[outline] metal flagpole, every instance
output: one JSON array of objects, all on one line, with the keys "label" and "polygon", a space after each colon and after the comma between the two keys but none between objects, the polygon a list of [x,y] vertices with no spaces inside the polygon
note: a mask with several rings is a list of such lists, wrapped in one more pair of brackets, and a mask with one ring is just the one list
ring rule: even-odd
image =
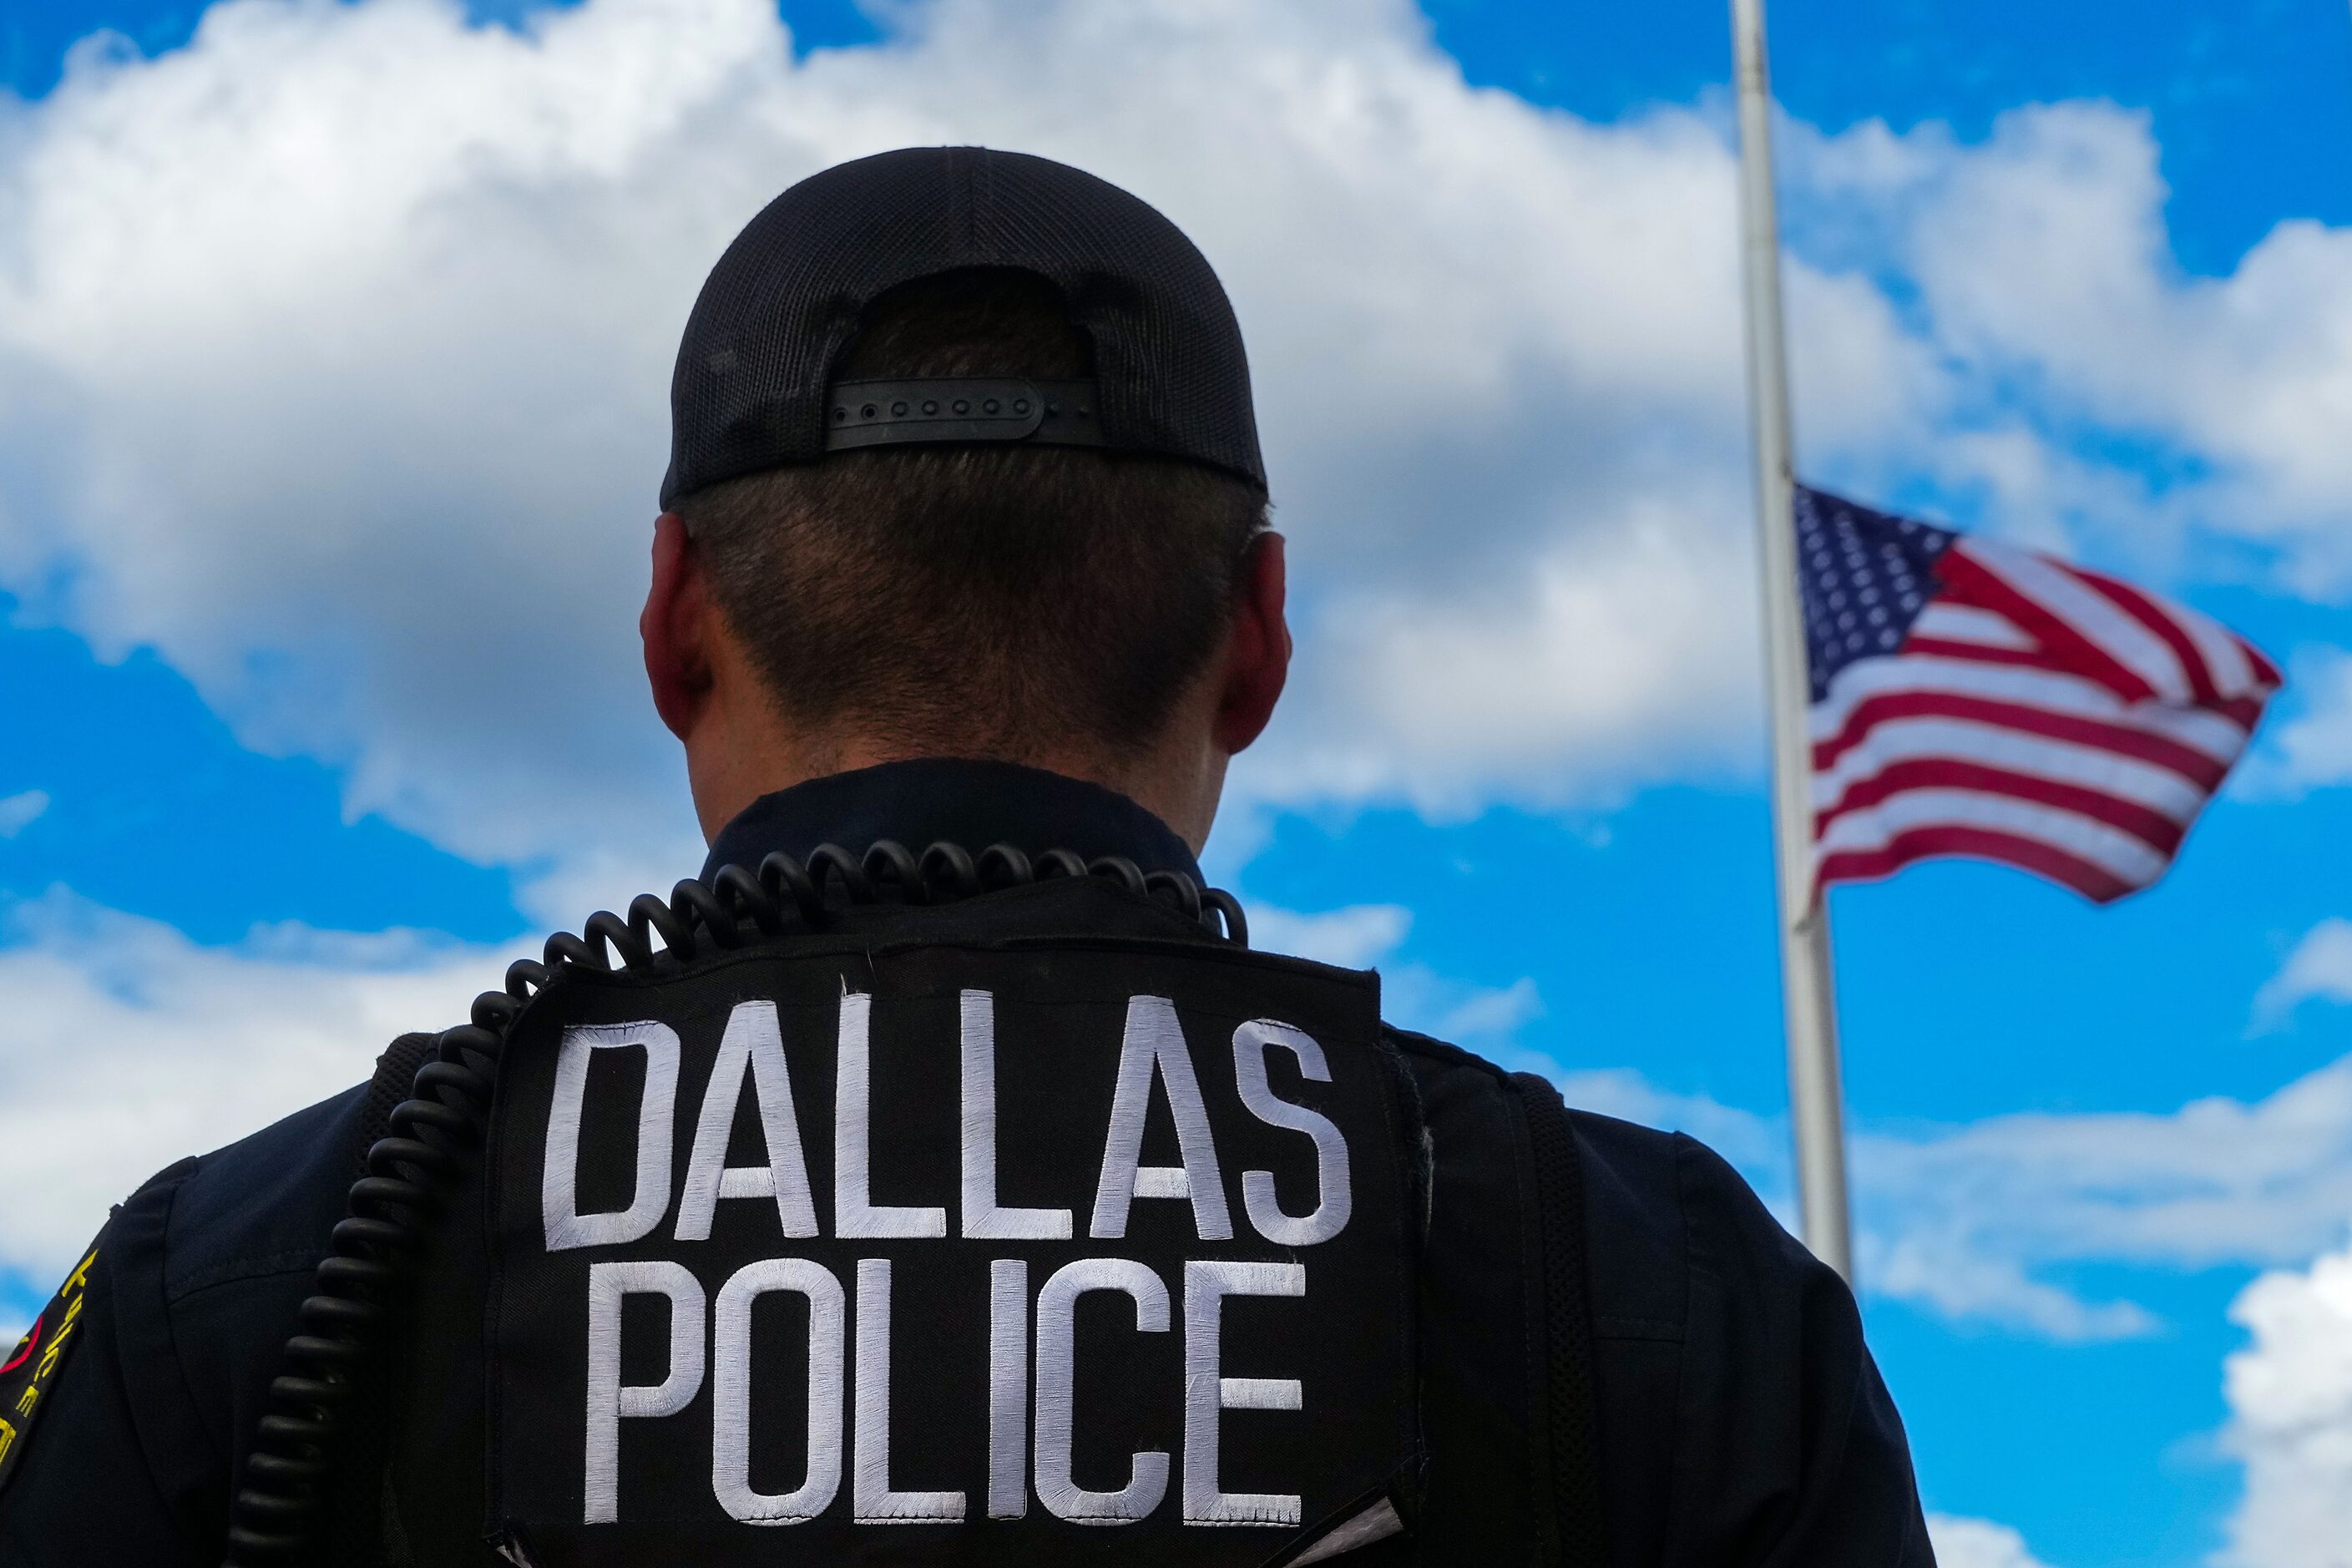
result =
[{"label": "metal flagpole", "polygon": [[1732,0],[1741,156],[1740,178],[1748,374],[1755,449],[1763,609],[1771,729],[1779,921],[1790,1078],[1804,1240],[1815,1254],[1851,1281],[1852,1272],[1836,1019],[1826,905],[1814,898],[1811,748],[1806,725],[1810,685],[1797,584],[1791,453],[1777,218],[1770,146],[1770,103],[1762,0]]}]

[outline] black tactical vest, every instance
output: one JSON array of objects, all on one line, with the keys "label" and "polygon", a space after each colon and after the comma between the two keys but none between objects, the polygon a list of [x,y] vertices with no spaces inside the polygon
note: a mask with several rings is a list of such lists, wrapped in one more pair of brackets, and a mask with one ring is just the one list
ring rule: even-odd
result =
[{"label": "black tactical vest", "polygon": [[[1194,922],[1198,895],[1116,876],[856,919],[802,893],[802,919],[762,931],[728,899],[685,895],[557,942],[467,1029],[390,1053],[379,1080],[413,1078],[337,1245],[354,1263],[310,1303],[280,1421],[310,1422],[275,1457],[333,1464],[331,1475],[289,1476],[260,1455],[239,1510],[251,1562],[307,1500],[327,1504],[311,1537],[337,1563],[628,1565],[1179,1563],[1601,1563],[1574,1151],[1556,1094],[1527,1079],[1494,1163],[1522,1189],[1525,1251],[1494,1270],[1493,1319],[1528,1342],[1524,1466],[1479,1476],[1432,1450],[1424,1390],[1469,1349],[1430,1337],[1424,1243],[1432,1149],[1420,1062],[1381,1027],[1376,977],[1251,952]],[[335,1294],[355,1297],[371,1354],[326,1355]],[[1481,1280],[1440,1280],[1454,1318]],[[769,903],[791,908],[792,879],[770,867]]]}]

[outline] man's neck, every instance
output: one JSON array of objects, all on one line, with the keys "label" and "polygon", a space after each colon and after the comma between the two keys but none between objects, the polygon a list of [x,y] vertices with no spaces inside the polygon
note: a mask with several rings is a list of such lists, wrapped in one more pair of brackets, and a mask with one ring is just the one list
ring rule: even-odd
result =
[{"label": "man's neck", "polygon": [[1000,842],[1034,853],[1063,847],[1087,857],[1119,856],[1143,868],[1200,874],[1190,847],[1160,819],[1129,797],[1089,782],[1019,764],[975,759],[928,758],[900,761],[812,779],[754,799],[713,835],[706,877],[730,863],[754,868],[769,852],[781,850],[804,859],[819,844],[833,843],[858,851],[877,839],[890,838],[918,851],[942,839],[974,852]]},{"label": "man's neck", "polygon": [[1162,746],[1123,763],[1045,747],[1011,752],[880,739],[870,735],[828,735],[760,747],[688,745],[689,773],[698,818],[708,844],[756,801],[814,781],[906,763],[951,758],[1009,765],[1084,782],[1129,799],[1172,829],[1197,856],[1206,840],[1223,784],[1223,758],[1187,757],[1174,748]]}]

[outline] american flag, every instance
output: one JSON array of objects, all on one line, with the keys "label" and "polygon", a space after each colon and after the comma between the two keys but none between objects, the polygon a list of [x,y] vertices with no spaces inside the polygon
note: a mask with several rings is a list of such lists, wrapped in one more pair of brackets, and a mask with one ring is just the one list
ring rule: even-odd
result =
[{"label": "american flag", "polygon": [[1810,725],[1819,883],[1875,879],[1931,856],[1986,858],[2048,878],[2103,903],[2149,885],[2167,868],[2195,817],[2242,752],[2282,675],[2252,644],[2201,614],[2054,559],[1882,513],[1799,486],[1794,509],[1811,680]]}]

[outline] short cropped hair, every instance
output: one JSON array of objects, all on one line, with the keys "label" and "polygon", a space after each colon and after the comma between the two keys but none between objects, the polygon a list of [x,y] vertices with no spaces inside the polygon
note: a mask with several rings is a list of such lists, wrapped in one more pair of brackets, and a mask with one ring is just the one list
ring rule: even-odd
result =
[{"label": "short cropped hair", "polygon": [[[820,727],[855,713],[862,729],[955,755],[1003,755],[1043,746],[1126,757],[1149,749],[1231,625],[1245,548],[1267,522],[1265,495],[1245,479],[1181,460],[1076,447],[941,446],[849,451],[713,485],[677,501],[725,616],[746,645],[780,710],[793,721]],[[835,374],[844,379],[982,374],[1063,380],[1092,374],[1091,346],[1051,282],[1014,269],[971,268],[914,281],[877,299]]]}]

